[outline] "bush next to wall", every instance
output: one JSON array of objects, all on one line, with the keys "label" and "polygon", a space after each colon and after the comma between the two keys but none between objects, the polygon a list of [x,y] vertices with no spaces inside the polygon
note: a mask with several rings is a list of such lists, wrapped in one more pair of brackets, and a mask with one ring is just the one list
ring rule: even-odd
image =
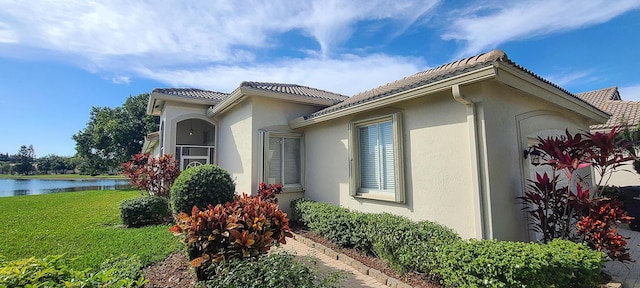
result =
[{"label": "bush next to wall", "polygon": [[173,210],[177,214],[182,212],[186,213],[190,213],[194,205],[201,209],[206,209],[209,204],[214,205],[233,201],[235,193],[235,184],[227,171],[215,165],[207,164],[186,169],[178,177],[171,188],[171,202]]},{"label": "bush next to wall", "polygon": [[559,287],[591,287],[600,280],[600,270],[603,265],[603,254],[592,250],[584,245],[559,240],[546,244],[498,241],[463,241],[453,230],[429,221],[414,222],[404,217],[386,213],[380,214],[371,214],[353,211],[325,203],[300,199],[292,202],[293,211],[297,221],[307,225],[310,229],[341,247],[352,247],[365,253],[374,254],[385,260],[390,266],[400,271],[414,271],[426,273],[441,279],[445,284],[460,287]]}]

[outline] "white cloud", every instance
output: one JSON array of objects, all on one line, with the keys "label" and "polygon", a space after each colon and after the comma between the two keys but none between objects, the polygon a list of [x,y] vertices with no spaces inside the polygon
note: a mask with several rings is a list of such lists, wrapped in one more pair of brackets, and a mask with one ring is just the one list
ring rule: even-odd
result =
[{"label": "white cloud", "polygon": [[464,41],[464,48],[458,56],[464,56],[495,48],[499,45],[508,41],[519,40],[566,31],[603,23],[626,12],[640,7],[640,1],[634,0],[620,0],[616,1],[600,0],[592,0],[588,1],[576,0],[558,1],[554,0],[528,1],[498,1],[485,6],[476,6],[466,11],[455,11],[452,15],[453,23],[442,38],[446,40]]},{"label": "white cloud", "polygon": [[576,81],[584,79],[590,76],[593,71],[588,70],[586,71],[574,71],[543,77],[546,79],[562,87],[570,84]]},{"label": "white cloud", "polygon": [[118,75],[114,75],[116,76],[111,77],[111,81],[116,84],[130,84],[131,80],[130,81],[130,77],[126,76]]},{"label": "white cloud", "polygon": [[0,26],[0,36],[13,35],[23,35],[18,44],[29,47],[42,48],[87,58],[98,63],[108,62],[113,58],[135,56],[148,66],[160,63],[165,65],[195,63],[205,61],[229,63],[254,59],[250,48],[273,47],[287,43],[274,43],[274,36],[293,30],[298,30],[319,42],[323,56],[351,36],[352,28],[358,21],[388,19],[410,24],[435,6],[439,0],[420,1],[416,0],[388,1],[383,0],[369,1],[310,0],[306,1],[260,1],[256,0],[238,1],[130,1],[124,0],[107,2],[76,0],[64,0],[34,3],[30,1],[0,1],[0,16],[6,27]]},{"label": "white cloud", "polygon": [[294,83],[343,94],[350,95],[373,88],[391,81],[399,79],[425,69],[424,62],[419,59],[404,57],[392,57],[384,55],[372,55],[363,57],[352,55],[345,55],[332,59],[313,58],[301,59],[290,59],[268,64],[243,66],[233,65],[216,65],[198,70],[153,70],[141,67],[138,72],[146,77],[167,83],[173,87],[194,87],[224,92],[229,92],[238,87],[242,81],[277,82],[282,83]]},{"label": "white cloud", "polygon": [[634,85],[619,87],[619,89],[620,95],[623,100],[636,101],[640,101],[640,83]]}]

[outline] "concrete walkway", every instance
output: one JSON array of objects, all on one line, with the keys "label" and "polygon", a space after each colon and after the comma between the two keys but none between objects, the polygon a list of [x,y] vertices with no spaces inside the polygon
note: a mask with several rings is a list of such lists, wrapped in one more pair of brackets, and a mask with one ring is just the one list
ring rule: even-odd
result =
[{"label": "concrete walkway", "polygon": [[282,245],[274,250],[282,249],[293,253],[300,256],[312,256],[317,259],[318,271],[321,273],[328,273],[342,271],[346,272],[347,278],[340,282],[340,287],[362,287],[385,288],[389,287],[406,288],[412,287],[394,278],[388,276],[377,270],[367,267],[360,262],[349,257],[344,254],[338,253],[331,249],[298,235],[295,235],[296,239],[287,238],[287,245]]},{"label": "concrete walkway", "polygon": [[623,236],[628,237],[627,242],[627,246],[630,250],[629,251],[632,259],[637,262],[628,263],[614,262],[612,261],[606,264],[604,271],[611,275],[614,281],[622,283],[624,288],[640,288],[640,232],[633,231],[629,229],[628,225],[620,225],[618,228],[619,233]]}]

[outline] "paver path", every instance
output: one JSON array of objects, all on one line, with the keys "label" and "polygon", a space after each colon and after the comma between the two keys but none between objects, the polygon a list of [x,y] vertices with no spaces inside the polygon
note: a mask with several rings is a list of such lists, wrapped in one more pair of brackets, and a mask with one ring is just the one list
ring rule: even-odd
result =
[{"label": "paver path", "polygon": [[322,273],[327,273],[339,271],[346,271],[347,278],[340,282],[340,287],[363,287],[388,288],[388,286],[380,282],[376,279],[368,275],[363,274],[355,268],[342,261],[338,260],[334,257],[330,257],[314,248],[310,247],[303,243],[294,239],[287,238],[287,245],[283,245],[273,250],[283,249],[301,256],[312,256],[318,259],[318,271]]},{"label": "paver path", "polygon": [[604,271],[610,274],[614,280],[622,283],[625,288],[640,288],[640,232],[630,230],[627,225],[620,225],[618,228],[619,233],[623,236],[628,237],[627,244],[631,257],[635,262],[625,264],[618,262],[614,262],[612,261],[606,264]]}]

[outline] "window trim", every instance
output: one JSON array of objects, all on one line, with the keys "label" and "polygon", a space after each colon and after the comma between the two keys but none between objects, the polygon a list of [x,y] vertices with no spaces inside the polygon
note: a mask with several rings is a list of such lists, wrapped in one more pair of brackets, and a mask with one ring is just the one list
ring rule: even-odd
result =
[{"label": "window trim", "polygon": [[[349,131],[350,143],[349,147],[350,153],[350,175],[349,179],[350,185],[350,193],[351,197],[379,200],[400,203],[405,203],[406,199],[405,195],[404,174],[404,153],[402,115],[401,111],[394,111],[381,115],[373,116],[360,119],[355,119],[350,122]],[[360,145],[359,140],[359,128],[370,125],[383,123],[391,121],[392,130],[395,185],[393,193],[370,190],[365,191],[360,188],[359,149]]]},{"label": "window trim", "polygon": [[[304,191],[305,172],[304,157],[304,138],[302,133],[290,131],[272,130],[274,131],[266,130],[259,130],[259,153],[258,158],[259,162],[258,169],[258,183],[264,182],[268,178],[269,164],[265,158],[269,149],[269,139],[273,137],[276,138],[292,138],[299,139],[300,163],[300,183],[296,184],[290,184],[286,185],[282,182],[284,190],[283,193],[292,192],[299,192]],[[284,168],[282,173],[284,176]]]}]

